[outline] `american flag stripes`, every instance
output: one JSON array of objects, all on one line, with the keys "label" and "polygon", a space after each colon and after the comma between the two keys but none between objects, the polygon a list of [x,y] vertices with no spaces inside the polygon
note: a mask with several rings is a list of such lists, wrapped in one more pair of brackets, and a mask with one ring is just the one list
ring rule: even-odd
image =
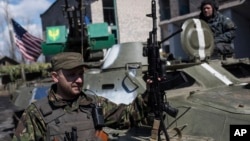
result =
[{"label": "american flag stripes", "polygon": [[44,41],[32,35],[28,32],[20,25],[15,21],[16,20],[11,19],[14,31],[14,38],[16,46],[20,49],[20,51],[25,59],[32,61],[36,61],[40,55],[42,51],[41,47],[41,43]]}]

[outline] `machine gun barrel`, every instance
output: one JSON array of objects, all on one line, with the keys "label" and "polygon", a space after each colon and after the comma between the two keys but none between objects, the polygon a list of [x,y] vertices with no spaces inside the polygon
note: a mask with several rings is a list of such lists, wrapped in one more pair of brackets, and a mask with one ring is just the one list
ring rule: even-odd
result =
[{"label": "machine gun barrel", "polygon": [[64,12],[66,12],[66,16],[68,20],[69,28],[71,31],[73,29],[72,24],[73,24],[72,19],[70,13],[71,10],[70,9],[68,2],[68,0],[64,0],[65,3]]},{"label": "machine gun barrel", "polygon": [[169,36],[164,39],[160,42],[158,43],[161,44],[169,39],[179,33],[183,31],[182,27],[181,29],[180,29],[173,33]]}]

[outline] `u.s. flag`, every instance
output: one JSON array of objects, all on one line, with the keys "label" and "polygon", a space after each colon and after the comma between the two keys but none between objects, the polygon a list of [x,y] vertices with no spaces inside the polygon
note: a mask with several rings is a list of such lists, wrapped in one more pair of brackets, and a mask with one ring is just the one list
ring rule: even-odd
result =
[{"label": "u.s. flag", "polygon": [[25,59],[32,61],[36,61],[40,55],[42,51],[41,47],[41,43],[44,41],[32,35],[28,32],[20,25],[15,21],[16,20],[11,19],[14,31],[14,38],[16,46],[20,49],[20,51]]}]

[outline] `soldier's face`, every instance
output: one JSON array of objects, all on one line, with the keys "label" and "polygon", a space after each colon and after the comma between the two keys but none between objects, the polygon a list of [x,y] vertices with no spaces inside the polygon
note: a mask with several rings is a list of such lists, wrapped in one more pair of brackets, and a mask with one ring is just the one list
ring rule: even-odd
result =
[{"label": "soldier's face", "polygon": [[213,13],[213,7],[209,4],[207,4],[203,6],[202,11],[204,16],[207,17],[212,17]]},{"label": "soldier's face", "polygon": [[83,77],[84,71],[83,67],[79,67],[69,70],[60,70],[56,72],[56,77],[57,78],[53,79],[57,84],[57,93],[61,95],[64,99],[70,99],[74,98],[79,95],[82,90],[82,89],[84,82]]}]

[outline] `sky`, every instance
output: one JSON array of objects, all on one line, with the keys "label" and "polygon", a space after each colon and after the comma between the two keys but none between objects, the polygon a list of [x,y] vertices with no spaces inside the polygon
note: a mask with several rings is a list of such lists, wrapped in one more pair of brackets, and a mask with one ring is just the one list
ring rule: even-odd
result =
[{"label": "sky", "polygon": [[[56,0],[0,0],[0,56],[6,56],[10,57],[11,55],[9,47],[8,47],[10,43],[10,39],[8,27],[6,21],[4,17],[5,17],[4,7],[6,7],[6,2],[10,2],[7,4],[8,6],[9,12],[12,18],[22,26],[31,34],[42,39],[42,31],[41,20],[40,15],[44,13],[55,1]],[[18,61],[21,57],[21,56],[17,49],[16,53],[16,58]]]}]

